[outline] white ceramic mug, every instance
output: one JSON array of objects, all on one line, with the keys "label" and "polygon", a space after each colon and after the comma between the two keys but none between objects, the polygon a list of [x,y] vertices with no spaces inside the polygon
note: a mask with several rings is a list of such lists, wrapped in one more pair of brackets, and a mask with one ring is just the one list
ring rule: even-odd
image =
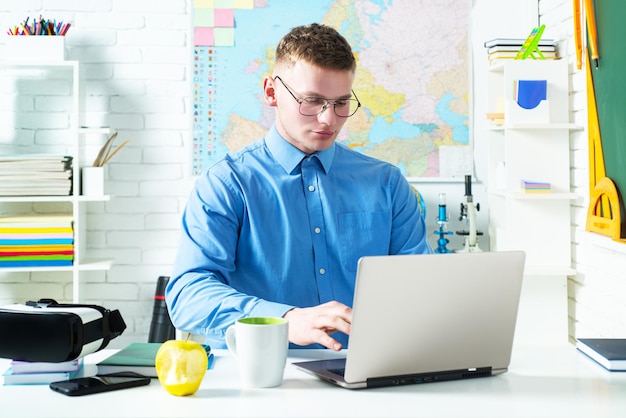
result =
[{"label": "white ceramic mug", "polygon": [[288,322],[285,318],[263,317],[250,317],[240,319],[226,331],[226,343],[229,350],[237,360],[243,386],[260,388],[275,387],[282,384],[288,349]]}]

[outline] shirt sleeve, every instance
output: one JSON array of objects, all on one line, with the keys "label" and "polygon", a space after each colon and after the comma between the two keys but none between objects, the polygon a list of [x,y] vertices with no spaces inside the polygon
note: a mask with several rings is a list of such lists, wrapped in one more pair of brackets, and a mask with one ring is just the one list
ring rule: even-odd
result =
[{"label": "shirt sleeve", "polygon": [[430,254],[434,252],[427,239],[428,235],[426,228],[425,222],[421,214],[417,197],[405,177],[398,173],[396,177],[395,186],[393,193],[393,220],[392,225],[390,254]]},{"label": "shirt sleeve", "polygon": [[166,301],[173,324],[177,329],[209,337],[207,341],[215,341],[214,346],[221,345],[216,341],[222,341],[227,328],[240,318],[246,316],[266,316],[281,317],[294,306],[267,301],[238,291],[229,285],[228,280],[230,274],[235,268],[235,258],[239,226],[244,212],[244,200],[235,188],[209,171],[198,178],[195,187],[188,200],[182,219],[182,229],[178,251],[169,283],[166,290]]}]

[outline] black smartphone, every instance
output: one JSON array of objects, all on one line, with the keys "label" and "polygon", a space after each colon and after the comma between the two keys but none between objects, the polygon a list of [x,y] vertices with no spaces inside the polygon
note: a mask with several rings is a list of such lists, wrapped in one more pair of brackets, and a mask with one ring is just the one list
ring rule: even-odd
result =
[{"label": "black smartphone", "polygon": [[151,378],[132,372],[121,372],[117,373],[78,378],[50,383],[49,387],[53,390],[68,396],[79,396],[116,390],[141,386],[150,384]]}]

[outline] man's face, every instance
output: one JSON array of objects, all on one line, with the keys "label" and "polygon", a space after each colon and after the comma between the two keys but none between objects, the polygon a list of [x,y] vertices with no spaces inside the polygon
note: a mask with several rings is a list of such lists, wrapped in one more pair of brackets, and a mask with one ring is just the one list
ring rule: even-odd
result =
[{"label": "man's face", "polygon": [[334,109],[334,105],[330,104],[322,113],[312,116],[305,116],[300,113],[298,103],[289,91],[299,99],[306,97],[315,97],[333,100],[350,98],[354,74],[349,71],[339,71],[319,68],[301,61],[292,66],[279,66],[275,67],[275,73],[280,79],[265,78],[265,93],[267,102],[272,106],[276,106],[276,126],[279,133],[290,143],[305,153],[309,154],[329,148],[334,142],[339,132],[348,118],[336,116]]}]

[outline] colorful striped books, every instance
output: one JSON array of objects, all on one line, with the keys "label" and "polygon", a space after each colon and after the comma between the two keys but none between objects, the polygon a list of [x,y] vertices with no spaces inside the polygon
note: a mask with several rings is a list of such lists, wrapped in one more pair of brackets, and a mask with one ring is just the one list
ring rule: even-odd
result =
[{"label": "colorful striped books", "polygon": [[536,182],[532,181],[522,180],[521,185],[522,192],[527,193],[551,193],[551,184],[548,182]]},{"label": "colorful striped books", "polygon": [[0,217],[0,267],[35,267],[72,266],[74,257],[74,242],[73,219],[71,215],[25,215],[23,216]]}]

